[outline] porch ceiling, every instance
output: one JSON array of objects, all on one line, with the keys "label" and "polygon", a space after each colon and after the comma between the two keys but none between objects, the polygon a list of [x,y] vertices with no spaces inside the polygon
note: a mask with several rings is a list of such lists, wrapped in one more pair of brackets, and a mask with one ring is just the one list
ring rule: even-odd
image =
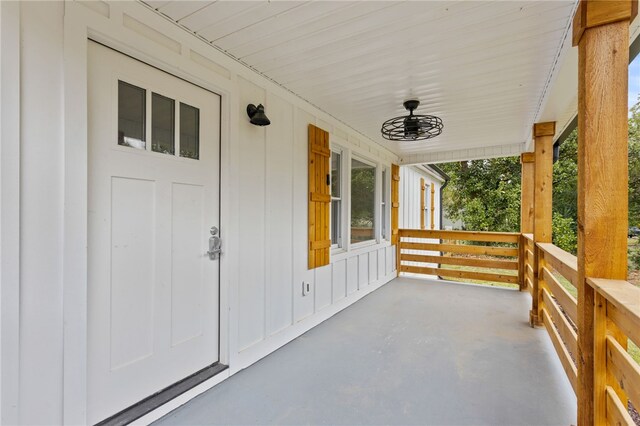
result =
[{"label": "porch ceiling", "polygon": [[[389,1],[352,2],[332,1],[310,2],[280,1],[146,1],[149,5],[241,62],[285,87],[403,157],[497,146],[512,153],[523,147],[530,138],[532,125],[541,114],[547,89],[552,78],[573,15],[575,0],[556,1],[456,1],[395,2]],[[383,120],[406,114],[401,102],[414,97],[422,101],[418,113],[441,116],[445,125],[443,134],[430,141],[394,143],[381,138],[379,130]]]}]

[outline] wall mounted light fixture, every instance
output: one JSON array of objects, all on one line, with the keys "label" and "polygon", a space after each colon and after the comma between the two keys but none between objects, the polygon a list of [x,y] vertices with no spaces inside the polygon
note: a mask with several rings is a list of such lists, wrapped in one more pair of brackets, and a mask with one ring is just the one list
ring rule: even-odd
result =
[{"label": "wall mounted light fixture", "polygon": [[250,119],[250,123],[259,126],[266,126],[270,124],[270,120],[267,117],[264,112],[264,107],[261,103],[257,107],[253,104],[249,104],[247,107],[247,113]]}]

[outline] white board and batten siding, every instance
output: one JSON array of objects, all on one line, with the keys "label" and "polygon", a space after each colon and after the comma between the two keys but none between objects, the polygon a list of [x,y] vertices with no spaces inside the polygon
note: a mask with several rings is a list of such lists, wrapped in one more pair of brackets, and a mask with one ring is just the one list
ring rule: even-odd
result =
[{"label": "white board and batten siding", "polygon": [[[393,248],[385,242],[343,254],[326,266],[309,270],[307,266],[307,135],[309,122],[327,131],[333,136],[338,135],[342,145],[360,152],[368,149],[365,143],[330,120],[318,117],[312,109],[299,106],[243,77],[238,77],[240,105],[241,110],[249,103],[263,103],[272,124],[266,129],[250,125],[243,119],[240,123],[240,159],[241,192],[239,211],[241,257],[250,267],[240,266],[238,281],[239,285],[238,345],[240,366],[245,366],[281,343],[279,335],[294,335],[288,329],[305,320],[314,321],[314,315],[333,312],[347,305],[370,286],[386,282],[393,276]],[[368,156],[388,168],[392,161],[372,154]],[[311,283],[312,292],[306,296],[302,296],[302,283]]]},{"label": "white board and batten siding", "polygon": [[[20,113],[11,114],[2,104],[3,134],[12,132],[19,138],[19,153],[15,149],[14,138],[2,138],[2,174],[3,214],[8,201],[19,202],[19,214],[2,217],[2,247],[10,243],[17,256],[3,256],[2,305],[0,424],[86,424],[87,414],[87,251],[87,37],[221,95],[222,118],[221,233],[223,244],[220,285],[220,361],[230,365],[225,377],[246,367],[395,277],[395,248],[383,241],[342,254],[329,265],[312,270],[307,270],[307,127],[310,122],[338,137],[350,148],[387,168],[399,158],[336,119],[247,68],[137,2],[111,2],[23,3],[1,2],[2,36],[2,99],[12,99],[14,87],[20,87],[19,97],[11,103]],[[263,104],[272,123],[267,129],[251,125],[245,112],[248,103]],[[302,296],[302,282],[311,283],[311,294]],[[198,387],[198,393],[207,389],[211,384]],[[19,236],[7,231],[20,228]],[[184,394],[182,402],[195,394]]]},{"label": "white board and batten siding", "polygon": [[[421,220],[420,215],[424,215],[424,221],[425,229],[431,229],[431,187],[434,186],[434,218],[433,229],[441,229],[440,216],[441,207],[440,190],[445,181],[442,178],[431,171],[420,166],[400,166],[400,189],[399,196],[400,200],[399,213],[399,229],[421,229]],[[424,210],[422,210],[421,201],[421,179],[426,186],[425,195]],[[430,252],[410,250],[402,251],[411,254],[419,254],[438,255],[438,252]],[[403,264],[415,266],[422,266],[437,267],[437,264],[428,264],[413,262],[404,262]],[[426,240],[407,238],[402,241],[428,242],[439,243],[438,239]]]}]

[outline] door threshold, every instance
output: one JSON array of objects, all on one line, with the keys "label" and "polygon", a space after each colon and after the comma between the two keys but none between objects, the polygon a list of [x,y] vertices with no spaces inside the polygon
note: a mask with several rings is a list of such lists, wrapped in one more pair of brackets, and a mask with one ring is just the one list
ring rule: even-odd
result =
[{"label": "door threshold", "polygon": [[119,426],[126,425],[138,419],[170,401],[218,374],[227,369],[226,365],[217,362],[183,379],[152,395],[98,423],[97,426]]}]

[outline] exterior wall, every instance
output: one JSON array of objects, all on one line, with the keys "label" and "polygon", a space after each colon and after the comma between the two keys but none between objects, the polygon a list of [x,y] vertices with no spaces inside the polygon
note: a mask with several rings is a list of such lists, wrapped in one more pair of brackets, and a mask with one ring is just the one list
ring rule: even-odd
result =
[{"label": "exterior wall", "polygon": [[[398,158],[380,146],[364,138],[344,124],[241,65],[166,20],[139,3],[72,2],[64,3],[1,2],[2,137],[0,148],[2,220],[0,226],[2,272],[0,284],[1,363],[0,410],[2,424],[44,424],[83,423],[86,418],[86,100],[86,36],[222,94],[222,231],[224,255],[221,264],[221,358],[234,374],[395,277],[395,250],[385,241],[335,256],[330,266],[307,271],[307,124],[312,123],[345,141],[348,146],[387,167]],[[245,110],[247,103],[263,103],[273,124],[265,129],[250,125]],[[312,282],[312,294],[302,297],[302,282]]]},{"label": "exterior wall", "polygon": [[[434,229],[440,229],[440,211],[441,207],[440,198],[440,191],[443,181],[420,166],[400,166],[400,186],[399,227],[402,229],[420,229],[420,216],[421,212],[420,195],[420,180],[424,179],[425,184],[435,186],[434,203],[435,203],[434,220]],[[430,206],[430,186],[425,192],[425,204],[426,208],[425,225],[425,229],[431,229]],[[439,255],[439,252],[430,252],[411,250],[404,250],[405,253],[422,255],[426,254],[433,255]],[[403,262],[403,264],[422,267],[426,266],[431,267],[437,267],[437,264],[429,264],[414,262]],[[438,239],[422,240],[409,238],[405,241],[439,243]],[[402,273],[407,276],[426,277],[423,275],[414,274],[408,273]],[[434,276],[427,276],[430,278],[437,278]]]},{"label": "exterior wall", "polygon": [[[416,166],[400,166],[400,188],[399,227],[409,229],[420,229],[420,216],[421,212],[420,197],[420,179],[424,179],[426,185],[435,185],[435,196],[434,229],[440,229],[440,211],[441,207],[440,198],[440,189],[443,183],[442,179],[438,178],[420,167]],[[430,209],[430,187],[425,193],[425,204],[427,211],[425,218],[425,229],[431,229]]]}]

